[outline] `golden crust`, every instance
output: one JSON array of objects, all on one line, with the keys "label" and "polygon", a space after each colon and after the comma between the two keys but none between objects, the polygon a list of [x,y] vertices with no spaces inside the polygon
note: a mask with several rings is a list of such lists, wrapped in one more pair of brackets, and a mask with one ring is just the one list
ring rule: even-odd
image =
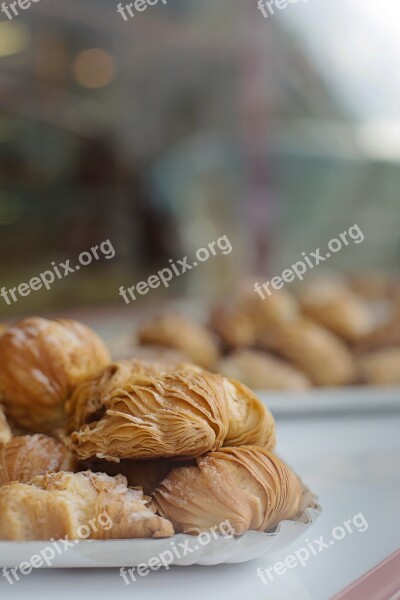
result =
[{"label": "golden crust", "polygon": [[165,370],[165,364],[159,372],[154,364],[126,361],[121,361],[112,365],[91,380],[84,382],[77,388],[66,406],[70,419],[71,447],[81,460],[86,460],[95,457],[108,460],[161,458],[176,457],[187,459],[221,447],[225,443],[259,443],[271,447],[274,443],[274,422],[272,416],[252,392],[237,382],[229,382],[222,377],[189,365],[183,366],[178,370]]},{"label": "golden crust", "polygon": [[0,488],[0,540],[34,540],[71,539],[89,538],[94,539],[118,539],[171,537],[174,533],[172,524],[167,520],[154,514],[150,509],[141,489],[127,488],[126,479],[121,476],[111,478],[104,474],[96,474],[89,471],[75,474],[63,472],[48,474],[36,477],[28,484],[18,483],[11,483]]},{"label": "golden crust", "polygon": [[235,534],[240,535],[248,530],[267,531],[273,529],[281,520],[294,518],[299,511],[302,497],[302,490],[300,482],[294,473],[274,455],[262,448],[251,446],[245,446],[237,448],[225,448],[196,459],[196,466],[174,468],[154,492],[155,504],[159,512],[171,520],[177,532],[193,534],[218,526],[224,521],[228,521]]},{"label": "golden crust", "polygon": [[42,431],[46,432],[62,424],[64,420],[64,403],[78,383],[109,363],[110,359],[109,353],[103,342],[91,329],[75,321],[63,320],[52,321],[40,318],[28,318],[7,329],[0,339],[0,396],[12,421],[32,432]]},{"label": "golden crust", "polygon": [[400,385],[400,348],[385,348],[360,357],[360,366],[363,379],[370,385]]},{"label": "golden crust", "polygon": [[12,433],[7,421],[6,417],[1,406],[0,407],[0,446],[3,444],[7,443],[11,438],[12,437]]},{"label": "golden crust", "polygon": [[44,474],[48,472],[69,471],[75,468],[76,461],[64,445],[53,438],[48,437],[40,434],[29,436],[14,437],[6,444],[0,448],[0,486],[15,481],[26,483],[31,480],[34,476]]},{"label": "golden crust", "polygon": [[87,459],[95,456],[111,460],[123,458],[141,459],[178,456],[190,458],[221,446],[228,430],[228,412],[222,378],[199,370],[182,370],[154,375],[129,371],[124,364],[122,369],[109,377],[110,371],[80,385],[72,396],[67,408],[71,418],[71,436],[72,448],[81,459]]},{"label": "golden crust", "polygon": [[172,314],[168,314],[154,319],[148,323],[143,325],[138,332],[138,340],[140,344],[146,345],[166,347],[180,351],[185,355],[193,362],[205,368],[213,368],[217,363],[219,356],[218,347],[213,337],[209,331],[203,327],[191,321],[182,315]]},{"label": "golden crust", "polygon": [[237,351],[223,359],[219,366],[219,371],[225,376],[234,378],[241,381],[248,386],[255,390],[284,389],[302,390],[311,387],[311,383],[307,376],[284,360],[275,357],[265,352],[253,350],[237,350]]},{"label": "golden crust", "polygon": [[269,450],[273,449],[276,443],[275,434],[275,422],[273,416],[265,406],[254,394],[249,388],[237,381],[232,379],[223,378],[228,405],[229,425],[227,434],[224,440],[224,446],[257,445]]},{"label": "golden crust", "polygon": [[304,371],[314,384],[321,386],[337,386],[353,383],[357,375],[357,371],[355,361],[351,353],[342,341],[332,333],[310,320],[304,319],[299,319],[290,323],[283,324],[270,330],[263,338],[264,347],[275,352],[295,364],[299,368]]},{"label": "golden crust", "polygon": [[298,294],[300,305],[305,314],[349,342],[355,342],[372,331],[374,324],[373,314],[366,301],[357,295],[339,281],[322,279],[302,285]]}]

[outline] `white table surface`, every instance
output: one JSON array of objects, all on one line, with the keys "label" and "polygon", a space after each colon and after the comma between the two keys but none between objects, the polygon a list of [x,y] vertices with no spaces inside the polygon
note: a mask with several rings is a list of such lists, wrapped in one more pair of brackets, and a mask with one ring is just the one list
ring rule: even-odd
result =
[{"label": "white table surface", "polygon": [[310,559],[305,567],[298,566],[265,585],[257,576],[257,567],[264,569],[305,545],[305,539],[300,539],[279,555],[263,557],[249,563],[211,567],[176,567],[167,572],[153,572],[127,587],[117,569],[85,570],[38,570],[11,586],[0,575],[0,599],[61,600],[74,598],[107,599],[118,596],[118,600],[133,598],[140,600],[164,600],[169,597],[196,600],[327,600],[400,547],[400,413],[387,416],[334,417],[278,420],[278,451],[302,477],[312,490],[318,493],[324,510],[322,516],[304,537],[312,540],[322,535],[330,541],[332,529],[362,511],[369,525],[364,533],[353,533]]}]

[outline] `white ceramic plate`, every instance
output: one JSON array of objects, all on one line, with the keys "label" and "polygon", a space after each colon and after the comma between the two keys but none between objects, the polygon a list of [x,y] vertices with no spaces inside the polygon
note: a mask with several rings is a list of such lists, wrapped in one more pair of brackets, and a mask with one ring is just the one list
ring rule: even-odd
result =
[{"label": "white ceramic plate", "polygon": [[[292,543],[306,531],[318,517],[322,510],[315,497],[308,489],[304,487],[302,511],[296,520],[282,521],[274,531],[266,533],[251,531],[239,537],[230,537],[218,536],[217,539],[210,534],[200,542],[199,537],[180,534],[171,538],[155,540],[128,540],[81,541],[61,553],[57,551],[51,542],[0,542],[0,567],[12,568],[23,563],[31,563],[32,557],[44,552],[48,559],[41,567],[49,568],[133,567],[142,564],[147,565],[152,558],[156,559],[168,551],[172,557],[164,554],[167,565],[215,565],[223,563],[237,563],[249,561],[265,553],[278,551]],[[62,544],[56,543],[62,550]]]},{"label": "white ceramic plate", "polygon": [[353,386],[355,387],[331,388],[319,388],[303,391],[255,391],[256,395],[264,402],[275,416],[330,414],[344,414],[364,412],[385,412],[400,411],[400,387],[387,387]]}]

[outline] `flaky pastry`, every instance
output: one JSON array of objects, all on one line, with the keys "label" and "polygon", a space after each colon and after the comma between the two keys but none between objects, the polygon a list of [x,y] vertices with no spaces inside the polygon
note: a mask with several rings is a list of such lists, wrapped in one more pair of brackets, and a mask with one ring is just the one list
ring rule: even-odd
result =
[{"label": "flaky pastry", "polygon": [[66,320],[53,321],[41,318],[27,318],[8,328],[4,334],[0,336],[0,397],[12,421],[32,432],[45,432],[62,424],[64,420],[64,403],[79,382],[90,376],[110,362],[109,352],[100,338],[90,329],[84,325],[74,321]]},{"label": "flaky pastry", "polygon": [[0,448],[0,486],[15,481],[26,483],[31,480],[34,476],[44,474],[48,472],[69,471],[74,469],[76,461],[64,445],[55,439],[41,434],[29,436],[22,436],[14,437],[7,443]]},{"label": "flaky pastry", "polygon": [[211,450],[216,450],[224,444],[256,443],[272,449],[275,442],[275,429],[273,417],[250,390],[238,383],[189,365],[184,366],[178,370],[166,371],[165,366],[157,373],[157,367],[143,363],[142,367],[136,363],[120,361],[103,370],[100,374],[78,386],[66,406],[70,419],[71,447],[81,460],[95,457],[108,460],[178,457],[182,459],[192,458]]},{"label": "flaky pastry", "polygon": [[273,529],[281,520],[294,518],[299,511],[302,497],[302,487],[296,475],[276,456],[262,448],[251,446],[245,446],[236,448],[224,448],[219,451],[207,454],[196,459],[196,466],[174,468],[154,492],[155,504],[160,514],[171,520],[177,532],[192,534],[208,530],[227,520],[237,536],[249,530],[265,531]]},{"label": "flaky pastry", "polygon": [[304,313],[341,337],[349,342],[355,342],[370,332],[374,326],[374,320],[372,312],[365,300],[358,296],[339,280],[317,279],[299,287],[298,294],[300,305]]},{"label": "flaky pastry", "polygon": [[209,331],[203,327],[178,314],[166,314],[166,315],[156,318],[141,326],[138,332],[138,342],[143,345],[162,346],[180,351],[189,358],[190,361],[205,368],[213,368],[217,363],[219,356],[217,344]]},{"label": "flaky pastry", "polygon": [[7,443],[11,438],[12,437],[12,433],[7,421],[6,417],[1,406],[0,407],[0,446],[3,444]]},{"label": "flaky pastry", "polygon": [[48,474],[36,477],[28,484],[14,482],[0,488],[0,540],[31,540],[70,539],[118,539],[171,537],[174,532],[172,525],[168,520],[154,514],[140,489],[128,488],[124,476],[113,477],[88,471],[76,474],[64,472]]},{"label": "flaky pastry", "polygon": [[354,358],[344,343],[332,333],[310,320],[303,318],[292,322],[282,324],[278,327],[270,329],[263,339],[264,347],[275,352],[293,363],[299,368],[304,371],[314,384],[321,386],[337,386],[352,383],[356,377],[357,372]]},{"label": "flaky pastry", "polygon": [[284,360],[275,357],[265,352],[253,350],[239,350],[226,357],[220,362],[219,369],[221,374],[241,381],[253,389],[288,389],[299,390],[311,387],[311,383],[307,376]]}]

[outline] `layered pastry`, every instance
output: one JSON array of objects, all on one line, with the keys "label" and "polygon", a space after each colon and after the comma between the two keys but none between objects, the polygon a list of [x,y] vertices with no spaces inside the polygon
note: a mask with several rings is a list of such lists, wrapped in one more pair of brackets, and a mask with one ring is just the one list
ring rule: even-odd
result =
[{"label": "layered pastry", "polygon": [[154,492],[155,503],[159,513],[171,520],[176,531],[191,534],[196,534],[217,526],[227,519],[236,536],[242,534],[249,530],[264,531],[272,530],[281,520],[294,518],[300,510],[302,497],[302,486],[296,475],[276,456],[262,448],[251,446],[237,448],[224,448],[197,458],[195,466],[174,468]]},{"label": "layered pastry", "polygon": [[158,370],[145,364],[131,368],[129,360],[115,363],[93,378],[82,383],[75,391],[66,406],[69,417],[69,429],[72,449],[82,461],[95,457],[108,460],[178,457],[182,460],[192,458],[225,445],[256,444],[272,448],[275,442],[275,425],[271,414],[249,389],[239,383],[188,365],[177,370]]},{"label": "layered pastry", "polygon": [[374,326],[374,320],[372,312],[365,300],[358,296],[338,280],[329,280],[319,279],[309,283],[305,283],[298,289],[298,298],[304,313],[348,342],[355,342],[371,332]]},{"label": "layered pastry", "polygon": [[306,375],[285,361],[265,352],[253,350],[239,350],[226,357],[220,362],[219,371],[224,375],[241,381],[246,385],[253,389],[268,389],[274,390],[283,389],[301,390],[311,387],[311,382]]},{"label": "layered pastry", "polygon": [[156,318],[142,326],[138,332],[138,340],[140,344],[170,348],[181,352],[190,359],[190,361],[205,368],[212,369],[217,363],[219,356],[218,347],[211,333],[203,327],[191,321],[182,315],[172,314],[169,314]]},{"label": "layered pastry", "polygon": [[7,443],[0,447],[0,486],[15,481],[26,483],[30,481],[33,477],[50,472],[69,471],[74,469],[76,461],[64,445],[55,439],[41,434],[37,434],[30,436],[26,436],[14,437]]},{"label": "layered pastry", "polygon": [[110,362],[109,352],[103,342],[92,330],[80,323],[68,320],[59,320],[53,321],[41,318],[28,318],[7,329],[0,337],[0,399],[5,406],[8,415],[13,422],[31,432],[46,432],[62,424],[64,420],[64,404],[76,385],[99,370]]},{"label": "layered pastry", "polygon": [[400,348],[386,348],[372,352],[360,358],[360,364],[363,380],[370,385],[400,385]]},{"label": "layered pastry", "polygon": [[12,435],[12,433],[7,421],[6,417],[1,406],[0,407],[0,447],[2,446],[1,445],[6,443],[11,439]]},{"label": "layered pastry", "polygon": [[293,363],[307,375],[315,385],[324,386],[337,386],[353,383],[357,376],[357,371],[354,357],[343,342],[337,337],[326,329],[310,320],[302,318],[289,323],[285,323],[268,331],[263,338],[263,345],[266,349],[271,350]]},{"label": "layered pastry", "polygon": [[19,541],[65,539],[76,540],[83,539],[111,539],[156,538],[171,537],[174,533],[171,522],[155,514],[149,507],[148,500],[144,498],[142,490],[128,488],[126,480],[123,476],[112,477],[87,471],[75,474],[66,472],[52,473],[35,477],[27,484],[15,482],[0,487],[0,540]]}]

